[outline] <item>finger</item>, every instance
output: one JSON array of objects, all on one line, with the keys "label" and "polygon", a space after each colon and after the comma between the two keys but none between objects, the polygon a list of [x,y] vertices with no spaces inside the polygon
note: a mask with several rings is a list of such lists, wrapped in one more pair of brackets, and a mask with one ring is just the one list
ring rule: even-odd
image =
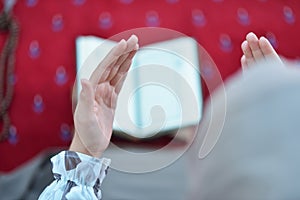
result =
[{"label": "finger", "polygon": [[[115,81],[115,90],[116,94],[119,94],[121,90],[126,79],[127,75],[128,72],[124,73],[121,74],[123,75],[118,75],[115,80],[114,83]],[[128,66],[130,66],[132,61],[130,60],[128,60],[126,64]]]},{"label": "finger", "polygon": [[127,41],[127,47],[126,51],[127,53],[131,52],[131,51],[136,49],[136,45],[138,44],[138,37],[135,35],[131,35],[131,36]]},{"label": "finger", "polygon": [[[115,64],[115,67],[112,68],[110,73],[106,80],[107,81],[111,81],[116,75],[117,77],[117,74],[123,71],[123,72],[126,71],[126,68],[125,70],[123,64],[126,60],[131,59],[133,58],[139,46],[138,45],[137,43],[136,46],[133,51],[127,53],[121,56]],[[128,70],[129,69],[128,67],[127,72]]]},{"label": "finger", "polygon": [[247,63],[247,65],[250,65],[254,63],[254,59],[252,53],[252,52],[249,45],[247,41],[244,41],[241,46],[242,50],[244,54],[245,60],[243,61]]},{"label": "finger", "polygon": [[97,85],[98,83],[103,81],[108,75],[110,71],[110,69],[120,56],[125,53],[127,47],[127,43],[123,38],[116,46],[112,48],[112,49],[105,57],[96,68],[93,72],[89,80],[93,85]]},{"label": "finger", "polygon": [[84,106],[87,110],[91,111],[93,110],[94,100],[95,95],[94,90],[92,85],[89,80],[83,79],[82,78],[81,83],[82,89],[80,93],[79,102],[79,104]]},{"label": "finger", "polygon": [[119,57],[117,61],[115,62],[110,71],[109,74],[105,80],[106,81],[110,81],[118,72],[121,65],[122,67],[122,64],[128,57],[133,50],[137,50],[139,47],[138,43],[138,38],[134,35],[133,35],[128,39],[127,44],[126,53]]},{"label": "finger", "polygon": [[246,69],[247,67],[247,63],[245,55],[244,54],[241,58],[241,63],[242,69]]},{"label": "finger", "polygon": [[122,75],[124,76],[120,76],[118,80],[118,82],[116,82],[115,89],[116,94],[118,95],[120,92],[126,79],[127,75],[127,73],[125,74]]},{"label": "finger", "polygon": [[119,57],[119,58],[112,68],[109,74],[106,79],[106,81],[109,81],[113,79],[113,77],[115,77],[118,72],[121,65],[122,65],[129,55],[129,53],[127,53],[123,55]]},{"label": "finger", "polygon": [[116,93],[118,94],[123,84],[132,62],[132,60],[135,55],[137,51],[138,50],[131,51],[127,58],[122,64],[119,69],[118,73],[114,76],[110,82],[111,85],[115,87],[116,87]]},{"label": "finger", "polygon": [[265,57],[266,56],[278,56],[278,55],[275,50],[272,46],[270,42],[264,37],[261,37],[259,40],[260,49],[261,49]]},{"label": "finger", "polygon": [[127,66],[128,62],[126,65],[126,62],[130,60],[131,61],[132,61],[134,56],[136,55],[137,51],[138,50],[134,50],[132,51],[131,51],[125,61],[121,64],[118,73],[119,71],[122,75],[122,73],[127,73],[130,67],[130,64],[128,65]]},{"label": "finger", "polygon": [[251,33],[247,34],[246,39],[250,48],[252,52],[253,57],[255,61],[262,59],[264,57],[262,52],[259,46],[259,42],[257,37],[254,33],[250,32]]},{"label": "finger", "polygon": [[253,58],[253,56],[250,48],[247,41],[246,40],[241,44],[241,48],[246,58]]}]

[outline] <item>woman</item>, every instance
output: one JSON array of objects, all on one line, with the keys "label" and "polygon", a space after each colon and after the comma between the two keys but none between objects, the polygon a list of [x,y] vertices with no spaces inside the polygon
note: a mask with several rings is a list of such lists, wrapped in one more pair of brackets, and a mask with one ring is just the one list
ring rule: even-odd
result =
[{"label": "woman", "polygon": [[[106,172],[111,160],[104,158],[100,158],[110,142],[112,131],[112,127],[118,95],[121,89],[134,56],[138,48],[138,38],[133,35],[127,41],[121,40],[110,52],[103,60],[92,74],[90,80],[81,80],[82,89],[74,115],[75,133],[69,151],[64,151],[53,157],[51,160],[53,164],[53,173],[56,180],[44,190],[39,199],[43,200],[50,199],[101,199],[101,195],[100,186],[106,174]],[[262,37],[258,39],[255,34],[249,33],[241,46],[244,54],[241,59],[242,68],[247,68],[258,61],[264,59],[271,58],[281,62],[279,57],[266,38]]]}]

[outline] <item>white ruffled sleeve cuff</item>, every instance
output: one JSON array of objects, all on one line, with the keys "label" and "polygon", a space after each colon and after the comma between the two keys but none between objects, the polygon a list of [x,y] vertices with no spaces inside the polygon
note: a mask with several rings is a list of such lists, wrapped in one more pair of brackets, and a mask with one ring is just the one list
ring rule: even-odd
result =
[{"label": "white ruffled sleeve cuff", "polygon": [[45,189],[41,195],[40,194],[39,200],[51,200],[55,199],[70,200],[90,200],[97,200],[101,199],[101,192],[100,187],[107,173],[108,167],[109,169],[110,159],[103,158],[99,159],[81,153],[70,151],[63,151],[51,158],[51,160],[53,167],[52,171],[54,175],[55,181]]}]

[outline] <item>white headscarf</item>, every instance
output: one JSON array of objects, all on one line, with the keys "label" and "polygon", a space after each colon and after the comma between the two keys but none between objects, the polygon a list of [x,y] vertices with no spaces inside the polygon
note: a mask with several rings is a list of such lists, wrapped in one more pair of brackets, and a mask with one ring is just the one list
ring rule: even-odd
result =
[{"label": "white headscarf", "polygon": [[[244,73],[239,72],[225,83],[225,91],[221,88],[216,91],[207,105],[195,144],[190,152],[191,160],[191,166],[190,170],[191,176],[190,194],[189,199],[195,200],[285,200],[300,199],[300,69],[297,69],[265,62],[257,66],[253,66]],[[222,124],[223,110],[226,110],[224,125],[219,133],[217,128],[208,128],[212,125]],[[205,157],[199,160],[199,151],[201,146],[203,147],[200,153],[200,157]],[[210,153],[206,155],[205,151]],[[211,151],[208,150],[213,147]]]}]

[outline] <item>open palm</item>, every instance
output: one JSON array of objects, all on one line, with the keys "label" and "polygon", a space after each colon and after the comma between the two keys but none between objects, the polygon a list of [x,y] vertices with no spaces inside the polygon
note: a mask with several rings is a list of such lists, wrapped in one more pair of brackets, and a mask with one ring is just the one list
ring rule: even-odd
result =
[{"label": "open palm", "polygon": [[241,45],[241,48],[243,52],[243,56],[241,58],[241,64],[243,69],[245,69],[252,65],[257,64],[257,62],[262,62],[260,61],[266,60],[270,61],[271,60],[276,63],[281,64],[282,64],[282,62],[279,56],[276,52],[269,41],[264,37],[262,37],[258,38],[254,33],[251,32],[247,34],[246,39]]},{"label": "open palm", "polygon": [[95,157],[99,157],[107,147],[109,144],[112,132],[112,128],[116,105],[118,95],[122,87],[133,58],[138,48],[138,41],[137,37],[133,35],[127,41],[121,40],[107,55],[97,67],[91,76],[90,80],[81,79],[82,90],[79,97],[78,103],[76,107],[74,115],[75,133],[70,149],[71,150],[87,154]]}]

